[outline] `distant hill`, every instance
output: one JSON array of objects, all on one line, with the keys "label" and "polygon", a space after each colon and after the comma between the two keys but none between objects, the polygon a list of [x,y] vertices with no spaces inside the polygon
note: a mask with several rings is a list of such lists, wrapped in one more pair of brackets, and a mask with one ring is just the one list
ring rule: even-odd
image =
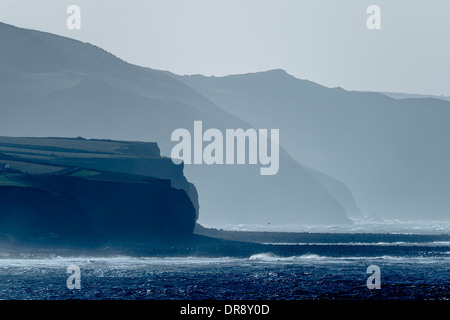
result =
[{"label": "distant hill", "polygon": [[[252,127],[248,123],[231,114],[189,86],[161,71],[132,65],[93,45],[46,33],[18,28],[0,23],[0,39],[2,46],[0,53],[0,135],[23,137],[29,136],[42,137],[55,136],[157,142],[163,156],[169,156],[174,143],[170,139],[173,129],[184,128],[191,130],[195,120],[202,120],[205,128],[216,128],[220,130]],[[280,172],[274,176],[259,176],[259,168],[252,166],[186,166],[181,168],[189,181],[194,184],[198,193],[182,184],[173,186],[186,190],[193,201],[198,194],[199,222],[218,226],[226,223],[281,224],[304,223],[345,223],[349,221],[343,205],[326,189],[322,183],[285,151],[280,150]],[[143,168],[147,163],[137,161],[127,169],[132,173],[136,167]],[[288,137],[282,130],[282,141]],[[263,128],[276,128],[276,123]]]},{"label": "distant hill", "polygon": [[442,95],[440,96],[433,95],[413,94],[402,93],[388,92],[378,92],[395,99],[400,99],[419,98],[430,98],[443,100],[448,101],[450,102],[450,97]]},{"label": "distant hill", "polygon": [[171,75],[193,88],[225,110],[257,127],[277,126],[283,134],[283,146],[299,162],[342,181],[350,190],[363,213],[393,219],[425,219],[448,220],[450,204],[450,125],[450,102],[441,99],[423,98],[394,99],[384,94],[369,92],[352,92],[337,88],[328,88],[310,81],[298,79],[281,70],[272,70],[265,72],[219,77],[207,77],[199,75],[185,76]]}]

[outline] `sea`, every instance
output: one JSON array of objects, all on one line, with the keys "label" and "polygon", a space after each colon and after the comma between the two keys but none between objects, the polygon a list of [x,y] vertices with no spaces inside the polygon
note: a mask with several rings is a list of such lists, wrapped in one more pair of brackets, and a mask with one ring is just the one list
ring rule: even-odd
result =
[{"label": "sea", "polygon": [[[113,256],[105,257],[91,256],[63,257],[58,255],[10,257],[0,251],[0,299],[9,300],[195,300],[400,300],[450,300],[450,241],[416,242],[413,237],[411,241],[389,242],[372,242],[292,243],[276,243],[277,246],[297,246],[302,248],[306,245],[323,246],[338,254],[331,255],[311,253],[296,254],[291,249],[289,256],[279,256],[270,251],[255,253],[247,257],[211,257],[203,256],[159,257]],[[450,234],[447,229],[450,225],[439,224],[433,228],[415,225],[412,229],[404,226],[389,233],[422,234]],[[232,226],[232,230],[249,230],[250,226]],[[379,249],[396,247],[392,252]],[[336,231],[351,233],[356,231],[347,230]],[[358,254],[353,255],[352,247]]]}]

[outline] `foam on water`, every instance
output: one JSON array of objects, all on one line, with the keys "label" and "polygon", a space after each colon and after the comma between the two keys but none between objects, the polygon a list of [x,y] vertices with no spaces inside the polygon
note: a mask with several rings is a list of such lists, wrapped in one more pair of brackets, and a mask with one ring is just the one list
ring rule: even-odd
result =
[{"label": "foam on water", "polygon": [[32,267],[59,268],[73,264],[87,268],[98,268],[102,267],[107,268],[128,268],[131,266],[135,268],[144,267],[154,265],[170,265],[174,266],[179,265],[201,265],[227,263],[242,260],[237,258],[223,257],[218,258],[198,257],[142,257],[142,258],[123,256],[118,256],[116,257],[65,257],[43,258],[32,259],[24,258],[15,259],[6,258],[0,259],[0,268],[15,268]]},{"label": "foam on water", "polygon": [[260,254],[255,254],[251,256],[250,256],[249,260],[274,262],[278,261],[293,262],[301,260],[311,260],[326,259],[326,257],[324,257],[314,254],[307,254],[299,256],[284,257],[278,256],[272,253],[258,253]]},{"label": "foam on water", "polygon": [[269,262],[307,263],[317,263],[322,262],[326,263],[335,262],[344,262],[367,261],[379,261],[403,263],[425,263],[446,262],[450,263],[450,257],[414,257],[392,256],[387,255],[381,256],[369,256],[365,257],[353,256],[341,256],[337,257],[327,256],[323,256],[315,254],[306,254],[298,256],[282,257],[269,252],[267,253],[261,253],[253,255],[248,259],[252,261]]},{"label": "foam on water", "polygon": [[270,252],[265,252],[254,254],[247,258],[223,257],[139,257],[120,256],[110,257],[61,257],[57,256],[48,258],[0,258],[0,269],[23,268],[44,268],[48,269],[57,268],[62,268],[74,264],[82,268],[95,269],[141,269],[153,266],[162,266],[166,265],[175,266],[199,266],[231,264],[237,265],[250,262],[261,263],[323,263],[365,261],[385,261],[403,263],[417,263],[450,262],[450,251],[446,251],[435,257],[431,256],[424,257],[416,256],[395,256],[391,255],[375,256],[327,256],[310,253],[290,256],[280,256]]},{"label": "foam on water", "polygon": [[[96,257],[20,259],[0,259],[0,294],[3,299],[151,299],[229,299],[233,300],[248,299],[338,299],[373,298],[374,293],[366,288],[367,266],[374,264],[382,269],[383,288],[376,297],[389,299],[394,298],[421,299],[439,299],[450,298],[448,294],[448,268],[450,261],[450,254],[443,257],[400,257],[393,255],[387,255],[372,257],[336,257],[309,253],[285,257],[269,252],[262,252],[245,258],[201,258],[197,257],[141,258],[122,256],[103,258]],[[81,280],[82,290],[76,291],[67,289],[68,274],[65,269],[73,263],[81,268]]]}]

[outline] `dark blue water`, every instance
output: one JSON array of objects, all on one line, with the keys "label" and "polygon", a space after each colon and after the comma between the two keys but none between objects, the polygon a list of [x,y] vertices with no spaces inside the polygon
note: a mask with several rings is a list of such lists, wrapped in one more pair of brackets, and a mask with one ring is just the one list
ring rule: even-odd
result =
[{"label": "dark blue water", "polygon": [[[84,257],[80,258],[0,259],[0,299],[31,299],[35,300],[50,299],[147,299],[151,300],[168,299],[221,299],[234,300],[273,299],[277,300],[346,299],[356,300],[375,299],[418,299],[449,300],[450,277],[449,273],[450,253],[445,252],[437,256],[417,257],[399,257],[391,256],[369,257],[329,257],[313,255],[304,255],[281,258],[270,254],[260,254],[247,258],[138,258],[130,257],[96,258]],[[366,281],[370,274],[366,273],[368,265],[377,265],[380,269],[381,289],[368,289]],[[77,265],[80,269],[81,289],[68,290],[67,281],[70,274],[66,273],[68,265]]]}]

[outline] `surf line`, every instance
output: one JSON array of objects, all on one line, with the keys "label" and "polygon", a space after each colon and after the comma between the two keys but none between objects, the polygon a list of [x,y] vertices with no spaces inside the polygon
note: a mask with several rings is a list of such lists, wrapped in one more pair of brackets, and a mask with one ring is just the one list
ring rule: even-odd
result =
[{"label": "surf line", "polygon": [[[224,135],[219,129],[209,128],[203,132],[203,125],[202,121],[194,121],[194,126],[193,139],[189,130],[182,128],[177,129],[172,132],[171,139],[172,142],[179,142],[172,148],[171,155],[172,161],[176,164],[180,164],[180,160],[186,164],[208,164],[206,165],[223,164],[231,165],[238,164],[246,164],[246,155],[248,154],[248,164],[254,165],[259,163],[262,165],[260,169],[260,175],[274,175],[278,173],[279,169],[279,129],[270,129],[270,155],[268,148],[269,140],[268,133],[268,129],[258,129],[250,128],[245,131],[241,128],[237,129],[225,129],[225,146],[224,143]],[[203,142],[210,142],[204,148],[203,147]],[[248,153],[247,151],[247,140],[248,142]]]}]

